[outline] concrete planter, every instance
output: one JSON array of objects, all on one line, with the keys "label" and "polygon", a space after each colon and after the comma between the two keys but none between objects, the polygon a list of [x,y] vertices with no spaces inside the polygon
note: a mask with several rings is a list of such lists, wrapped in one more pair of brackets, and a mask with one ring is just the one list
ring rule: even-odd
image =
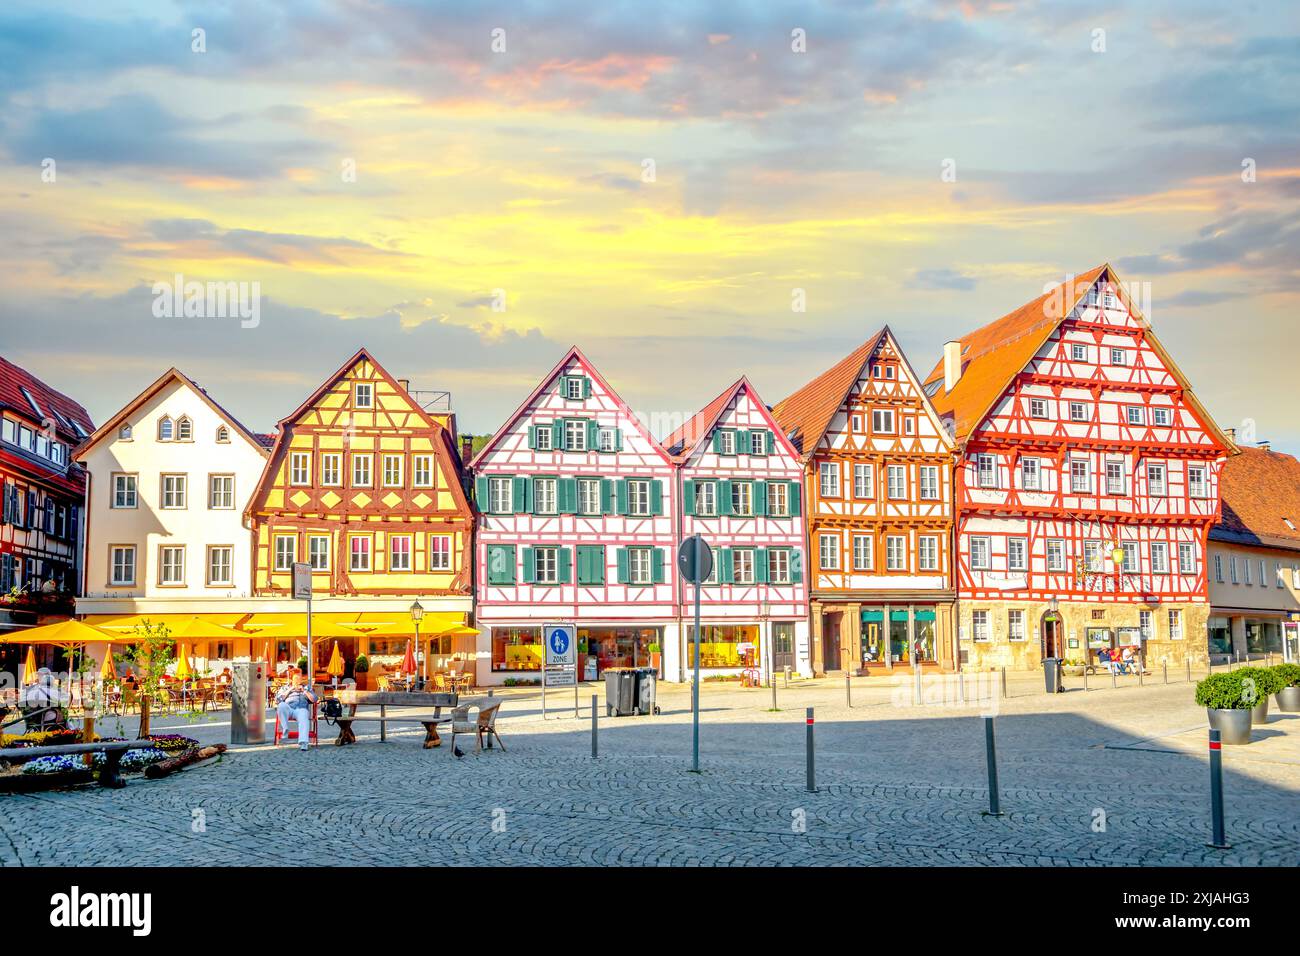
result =
[{"label": "concrete planter", "polygon": [[1261,725],[1268,722],[1268,714],[1269,698],[1266,696],[1262,696],[1257,704],[1251,710],[1253,724],[1257,725]]},{"label": "concrete planter", "polygon": [[1282,689],[1275,695],[1278,711],[1286,713],[1293,713],[1300,712],[1300,686],[1291,686]]},{"label": "concrete planter", "polygon": [[1206,708],[1210,728],[1220,730],[1222,744],[1248,744],[1251,740],[1252,710],[1244,709],[1231,710]]}]

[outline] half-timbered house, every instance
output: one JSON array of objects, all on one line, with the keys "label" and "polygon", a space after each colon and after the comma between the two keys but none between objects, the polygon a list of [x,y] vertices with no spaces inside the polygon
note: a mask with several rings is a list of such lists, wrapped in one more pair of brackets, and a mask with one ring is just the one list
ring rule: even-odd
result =
[{"label": "half-timbered house", "polygon": [[[805,543],[802,506],[803,462],[747,379],[741,377],[663,442],[677,464],[677,499],[683,504],[678,518],[679,542],[698,533],[714,550],[713,574],[701,590],[701,674],[734,672],[748,664],[754,671],[782,673],[785,667],[809,677]],[[678,575],[676,596],[683,647],[677,655],[687,673],[694,667],[694,589]]]},{"label": "half-timbered house", "polygon": [[912,665],[951,667],[955,659],[951,614],[954,595],[950,580],[952,443],[891,331],[886,327],[841,361],[772,408],[773,416],[804,460],[809,557],[811,669],[817,674],[842,670],[874,672]]},{"label": "half-timbered house", "polygon": [[956,572],[961,611],[961,651],[972,666],[1036,666],[1044,656],[1080,660],[1126,645],[1144,649],[1148,663],[1204,655],[1207,617],[1206,538],[1219,513],[1219,467],[1236,449],[1195,397],[1190,385],[1109,265],[1104,265],[1053,287],[1028,304],[947,346],[925,384],[934,406],[953,430],[960,453],[955,478],[958,547]]},{"label": "half-timbered house", "polygon": [[544,378],[474,458],[473,469],[479,518],[476,537],[477,619],[480,630],[480,683],[538,679],[542,661],[542,626],[549,622],[575,622],[577,627],[579,676],[592,680],[609,665],[651,665],[660,653],[665,673],[677,673],[679,640],[673,582],[674,512],[674,467],[670,457],[581,351],[573,347]]},{"label": "half-timbered house", "polygon": [[[471,541],[474,516],[463,481],[449,413],[436,420],[363,348],[324,382],[297,410],[279,422],[279,432],[260,485],[247,509],[254,533],[254,594],[260,598],[290,599],[294,562],[305,562],[312,568],[314,621],[320,623],[316,667],[321,670],[337,638],[349,673],[357,655],[396,661],[417,628],[430,673],[453,668],[457,653],[473,654],[473,641],[462,645],[472,609]],[[271,618],[261,633],[270,638],[288,637],[297,621]],[[412,606],[418,599],[423,619],[413,620]],[[276,611],[297,611],[291,602]]]}]

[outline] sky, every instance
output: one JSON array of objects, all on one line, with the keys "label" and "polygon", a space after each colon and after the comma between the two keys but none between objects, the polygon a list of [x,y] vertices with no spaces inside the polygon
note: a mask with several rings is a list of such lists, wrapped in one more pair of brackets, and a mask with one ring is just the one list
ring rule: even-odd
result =
[{"label": "sky", "polygon": [[[101,423],[172,365],[188,373],[251,428],[267,432],[360,346],[413,388],[450,390],[462,432],[493,432],[574,343],[661,437],[744,373],[772,405],[888,323],[921,376],[936,363],[944,342],[1005,314],[1066,277],[1106,262],[1141,289],[1149,319],[1219,423],[1300,452],[1300,346],[1300,5],[1292,3],[853,2],[435,2],[352,0],[58,3],[8,0],[0,11],[0,353],[81,401]],[[182,282],[239,283],[259,302],[257,317],[172,315],[155,288]]]}]

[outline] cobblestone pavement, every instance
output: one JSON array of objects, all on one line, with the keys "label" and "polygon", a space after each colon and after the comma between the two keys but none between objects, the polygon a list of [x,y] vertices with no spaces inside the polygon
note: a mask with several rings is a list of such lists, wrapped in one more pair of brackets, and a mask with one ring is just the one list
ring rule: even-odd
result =
[{"label": "cobblestone pavement", "polygon": [[[284,864],[305,838],[321,861],[364,864],[737,865],[939,864],[982,865],[1300,864],[1300,715],[1279,715],[1249,747],[1224,748],[1229,852],[1210,850],[1204,720],[1185,684],[1079,690],[1049,698],[1033,680],[1013,681],[1011,699],[998,702],[997,735],[1003,817],[988,818],[982,720],[969,706],[903,706],[910,691],[875,678],[856,681],[848,709],[842,682],[814,681],[779,690],[781,712],[770,714],[770,691],[711,685],[703,688],[702,774],[692,774],[689,689],[661,686],[661,716],[600,720],[600,759],[590,759],[590,688],[583,688],[582,717],[572,719],[572,694],[552,696],[550,720],[541,721],[536,690],[505,690],[501,730],[509,752],[492,751],[456,759],[447,747],[424,752],[419,729],[391,734],[387,744],[364,732],[353,748],[243,748],[159,782],[133,776],[128,787],[0,797],[0,865]],[[226,714],[196,724],[166,717],[154,725],[212,741],[227,739]],[[805,792],[804,709],[816,706],[817,793]]]}]

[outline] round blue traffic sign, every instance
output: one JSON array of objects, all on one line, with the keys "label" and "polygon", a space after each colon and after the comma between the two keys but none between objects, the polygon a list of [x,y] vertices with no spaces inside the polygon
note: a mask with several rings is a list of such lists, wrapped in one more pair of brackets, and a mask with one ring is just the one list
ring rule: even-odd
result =
[{"label": "round blue traffic sign", "polygon": [[560,657],[566,655],[570,643],[570,639],[566,630],[558,628],[552,631],[549,636],[549,641],[552,652],[555,656]]}]

